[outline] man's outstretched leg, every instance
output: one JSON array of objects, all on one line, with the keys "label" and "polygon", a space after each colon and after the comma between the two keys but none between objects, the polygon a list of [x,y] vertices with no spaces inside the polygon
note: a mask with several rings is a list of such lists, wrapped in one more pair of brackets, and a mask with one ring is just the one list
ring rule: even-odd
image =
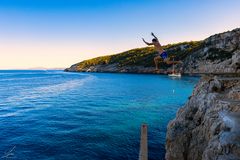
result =
[{"label": "man's outstretched leg", "polygon": [[155,66],[157,71],[159,71],[159,61],[161,60],[160,56],[158,56],[154,58],[154,60]]}]

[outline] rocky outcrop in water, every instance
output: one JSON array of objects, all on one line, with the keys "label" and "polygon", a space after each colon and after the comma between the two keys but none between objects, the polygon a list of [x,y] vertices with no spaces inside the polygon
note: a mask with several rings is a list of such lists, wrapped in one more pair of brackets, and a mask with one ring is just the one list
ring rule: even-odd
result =
[{"label": "rocky outcrop in water", "polygon": [[[153,72],[155,68],[153,67],[136,66],[129,66],[119,67],[118,64],[112,64],[108,65],[99,65],[91,66],[85,69],[81,69],[80,72],[100,72],[117,73],[153,73]],[[77,65],[74,65],[67,69],[67,71],[72,72],[80,71],[77,69]]]},{"label": "rocky outcrop in water", "polygon": [[169,123],[167,131],[166,144],[166,159],[169,160],[240,160],[240,76],[236,74],[233,76],[217,76],[213,77],[209,76],[202,77],[202,78],[195,88],[193,94],[185,106],[179,109],[176,118]]}]

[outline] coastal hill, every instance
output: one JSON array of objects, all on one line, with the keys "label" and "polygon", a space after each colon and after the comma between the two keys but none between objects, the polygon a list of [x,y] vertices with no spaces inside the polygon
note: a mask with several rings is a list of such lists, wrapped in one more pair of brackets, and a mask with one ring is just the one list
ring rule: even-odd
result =
[{"label": "coastal hill", "polygon": [[[172,59],[184,61],[182,65],[175,68],[184,73],[207,73],[220,72],[218,73],[234,72],[240,69],[240,47],[239,43],[240,37],[240,27],[231,31],[226,32],[214,35],[202,41],[197,41],[185,42],[163,46],[164,48]],[[134,73],[154,73],[154,64],[153,59],[156,53],[153,47],[146,47],[134,49],[117,54],[99,57],[83,61],[73,65],[69,68],[66,68],[65,71],[76,72],[111,72]],[[172,67],[164,63],[160,63],[161,73],[171,72]]]}]

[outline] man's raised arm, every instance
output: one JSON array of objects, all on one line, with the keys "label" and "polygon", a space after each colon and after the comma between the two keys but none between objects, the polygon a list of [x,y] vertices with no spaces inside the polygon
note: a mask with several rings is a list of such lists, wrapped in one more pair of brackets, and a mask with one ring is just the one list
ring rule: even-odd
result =
[{"label": "man's raised arm", "polygon": [[154,45],[151,43],[149,43],[144,40],[144,38],[142,38],[143,42],[148,45]]},{"label": "man's raised arm", "polygon": [[151,32],[151,35],[158,40],[158,38],[153,34],[155,33]]}]

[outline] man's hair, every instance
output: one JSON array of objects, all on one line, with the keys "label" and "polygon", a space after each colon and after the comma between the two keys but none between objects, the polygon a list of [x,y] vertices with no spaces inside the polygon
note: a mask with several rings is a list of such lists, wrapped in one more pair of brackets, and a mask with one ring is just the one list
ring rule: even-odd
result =
[{"label": "man's hair", "polygon": [[157,40],[158,39],[154,38],[153,37],[152,42],[157,42]]}]

